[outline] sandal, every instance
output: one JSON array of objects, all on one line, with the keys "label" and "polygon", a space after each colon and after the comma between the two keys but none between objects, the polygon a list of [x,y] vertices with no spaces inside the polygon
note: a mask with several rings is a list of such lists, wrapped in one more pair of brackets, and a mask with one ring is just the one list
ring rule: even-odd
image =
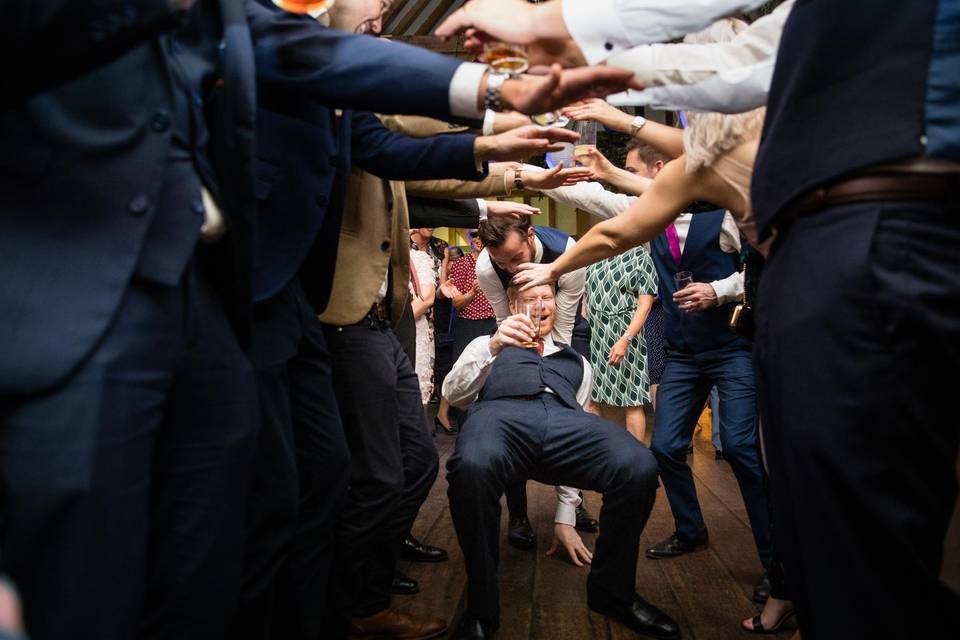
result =
[{"label": "sandal", "polygon": [[746,625],[747,619],[741,621],[741,628],[745,631],[756,634],[774,634],[783,630],[785,626],[796,614],[796,609],[790,609],[783,613],[773,626],[768,629],[763,626],[760,615],[757,615],[750,619],[751,626]]}]

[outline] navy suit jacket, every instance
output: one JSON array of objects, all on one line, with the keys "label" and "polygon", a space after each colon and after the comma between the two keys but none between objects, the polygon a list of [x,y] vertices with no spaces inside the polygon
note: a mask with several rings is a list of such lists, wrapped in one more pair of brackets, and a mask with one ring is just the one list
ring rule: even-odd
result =
[{"label": "navy suit jacket", "polygon": [[[175,108],[165,60],[155,35],[178,24],[166,0],[103,0],[94,4],[55,0],[5,0],[0,7],[0,48],[5,62],[0,117],[0,393],[28,393],[48,388],[67,378],[93,350],[116,311],[134,271],[151,218],[151,209],[139,205],[155,201],[171,142],[169,127],[156,126],[159,117]],[[279,91],[293,86],[318,102],[339,107],[449,117],[449,83],[460,61],[421,49],[323,28],[314,20],[265,8],[253,0],[224,0],[218,3],[223,28],[218,90],[207,102],[210,142],[207,150],[219,182],[218,192],[229,229],[227,236],[211,248],[217,288],[242,343],[249,331],[256,216],[255,212],[253,135],[256,116],[255,90]]]}]

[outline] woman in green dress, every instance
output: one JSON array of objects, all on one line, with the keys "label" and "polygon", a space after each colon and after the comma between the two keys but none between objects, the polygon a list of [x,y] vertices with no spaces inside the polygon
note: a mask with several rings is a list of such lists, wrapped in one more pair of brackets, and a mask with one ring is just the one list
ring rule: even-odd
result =
[{"label": "woman in green dress", "polygon": [[646,426],[644,408],[651,400],[643,327],[657,293],[657,277],[650,254],[640,246],[620,255],[604,260],[589,267],[586,275],[587,315],[591,328],[591,363],[594,373],[592,400],[599,405],[624,408],[626,427],[636,438],[643,440]]}]

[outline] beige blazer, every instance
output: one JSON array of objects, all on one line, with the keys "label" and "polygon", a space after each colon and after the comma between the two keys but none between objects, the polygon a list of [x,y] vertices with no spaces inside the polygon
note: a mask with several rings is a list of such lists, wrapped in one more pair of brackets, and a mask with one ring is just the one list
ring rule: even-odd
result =
[{"label": "beige blazer", "polygon": [[[373,306],[384,275],[389,266],[392,284],[388,292],[393,324],[397,323],[408,306],[409,288],[409,217],[405,183],[384,180],[354,167],[349,177],[332,289],[328,305],[319,315],[321,322],[342,326],[358,323]],[[489,177],[476,183],[456,180],[428,180],[409,183],[417,195],[441,198],[462,198],[507,195],[504,175],[505,164],[492,166]],[[389,128],[416,137],[445,133],[463,132],[467,128],[426,118],[406,116],[380,117]]]}]

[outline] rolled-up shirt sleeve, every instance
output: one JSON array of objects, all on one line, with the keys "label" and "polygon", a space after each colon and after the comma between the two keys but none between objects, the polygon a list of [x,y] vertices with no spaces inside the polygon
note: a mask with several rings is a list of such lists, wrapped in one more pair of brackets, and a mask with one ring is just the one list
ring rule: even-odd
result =
[{"label": "rolled-up shirt sleeve", "polygon": [[719,18],[735,13],[752,9],[762,4],[766,0],[561,0],[563,17],[567,30],[580,48],[589,64],[596,64],[615,54],[641,44],[665,42],[703,28]]},{"label": "rolled-up shirt sleeve", "polygon": [[444,380],[442,386],[442,395],[451,405],[461,408],[465,408],[475,401],[489,374],[496,357],[490,353],[489,344],[490,336],[481,336],[469,343]]}]

